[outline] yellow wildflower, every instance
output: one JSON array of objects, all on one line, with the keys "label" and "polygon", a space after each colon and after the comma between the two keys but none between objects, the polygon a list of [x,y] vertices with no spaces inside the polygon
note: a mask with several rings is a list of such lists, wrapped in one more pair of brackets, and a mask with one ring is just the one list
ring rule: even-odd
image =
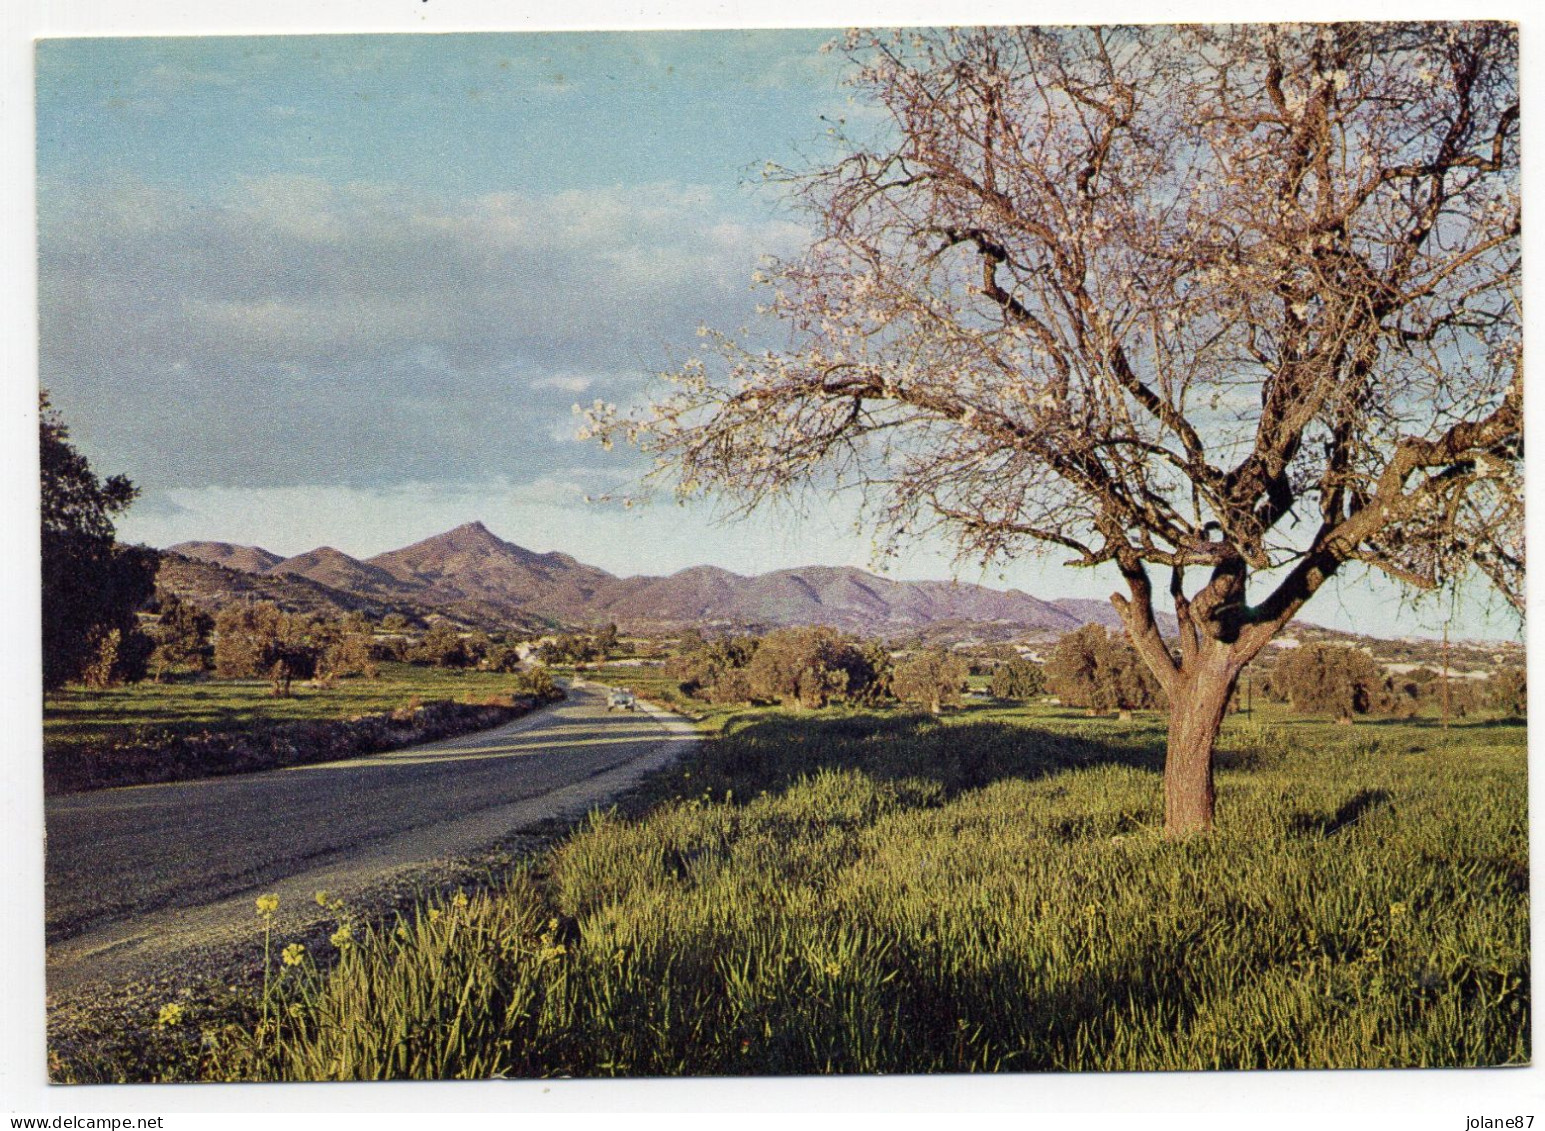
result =
[{"label": "yellow wildflower", "polygon": [[348,945],[352,942],[352,929],[350,925],[346,923],[341,925],[330,937],[330,942],[336,947],[340,949]]},{"label": "yellow wildflower", "polygon": [[164,1027],[175,1026],[182,1021],[184,1014],[184,1008],[180,1004],[170,1003],[163,1006],[158,1014],[157,1025]]},{"label": "yellow wildflower", "polygon": [[305,945],[298,943],[292,943],[285,947],[281,955],[283,962],[286,966],[299,966],[303,960],[305,953]]},{"label": "yellow wildflower", "polygon": [[327,891],[323,890],[319,890],[315,892],[314,899],[318,906],[325,908],[328,906],[329,895]]},{"label": "yellow wildflower", "polygon": [[276,913],[280,898],[274,892],[257,897],[255,901],[258,915],[265,917],[271,917]]},{"label": "yellow wildflower", "polygon": [[1399,918],[1405,916],[1408,911],[1408,905],[1404,902],[1396,902],[1389,905],[1389,911],[1391,918]]}]

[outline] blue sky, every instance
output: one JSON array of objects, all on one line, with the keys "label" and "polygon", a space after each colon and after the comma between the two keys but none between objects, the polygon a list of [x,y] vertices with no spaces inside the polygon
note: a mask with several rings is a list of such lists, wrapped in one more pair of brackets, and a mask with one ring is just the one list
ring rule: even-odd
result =
[{"label": "blue sky", "polygon": [[[41,378],[99,470],[128,473],[145,491],[120,533],[158,546],[196,537],[254,543],[288,555],[325,543],[364,557],[478,517],[505,538],[539,550],[559,548],[616,573],[662,573],[707,561],[746,573],[813,562],[871,566],[872,542],[849,499],[733,525],[714,524],[711,507],[602,508],[584,501],[636,475],[637,456],[574,441],[573,404],[598,398],[625,403],[644,397],[651,375],[693,349],[698,325],[735,329],[753,318],[752,273],[763,255],[793,252],[804,236],[801,218],[760,181],[763,165],[820,156],[831,118],[863,126],[869,110],[849,102],[839,56],[818,51],[832,32],[735,32],[49,40],[36,51]],[[1051,596],[1107,596],[1118,580],[1029,561],[987,573],[952,563],[947,547],[924,545],[889,566],[898,577],[959,577]],[[1309,620],[1389,632],[1441,632],[1448,602],[1405,609],[1392,587],[1359,576],[1316,598]],[[1468,600],[1453,613],[1456,633],[1514,634],[1510,616],[1483,617]]]}]

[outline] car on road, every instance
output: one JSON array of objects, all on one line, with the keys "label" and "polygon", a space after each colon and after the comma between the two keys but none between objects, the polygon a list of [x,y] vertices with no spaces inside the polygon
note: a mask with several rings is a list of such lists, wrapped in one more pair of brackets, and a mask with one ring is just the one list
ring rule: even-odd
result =
[{"label": "car on road", "polygon": [[617,688],[610,691],[607,698],[607,711],[618,710],[632,711],[637,709],[637,700],[630,690],[623,688]]}]

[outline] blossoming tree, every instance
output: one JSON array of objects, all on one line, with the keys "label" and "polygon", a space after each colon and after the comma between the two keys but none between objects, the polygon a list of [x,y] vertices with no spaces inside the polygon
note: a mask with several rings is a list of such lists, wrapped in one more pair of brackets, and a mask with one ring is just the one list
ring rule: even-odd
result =
[{"label": "blossoming tree", "polygon": [[[787,325],[787,347],[759,353],[715,333],[708,353],[671,375],[672,389],[640,413],[593,409],[591,431],[637,442],[682,493],[721,492],[745,510],[799,486],[858,486],[873,516],[893,538],[943,530],[968,558],[995,559],[1037,549],[1068,551],[1079,566],[1115,565],[1126,589],[1113,597],[1132,643],[1172,704],[1164,787],[1166,831],[1180,835],[1212,826],[1214,741],[1241,670],[1347,563],[1362,563],[1422,589],[1442,586],[1478,566],[1522,605],[1517,29],[1479,23],[977,30],[848,36],[857,90],[884,113],[870,138],[846,137],[830,165],[785,175],[815,224],[809,249],[772,271],[770,313]],[[1179,639],[1164,640],[1157,624],[1153,570],[1165,571]]]}]

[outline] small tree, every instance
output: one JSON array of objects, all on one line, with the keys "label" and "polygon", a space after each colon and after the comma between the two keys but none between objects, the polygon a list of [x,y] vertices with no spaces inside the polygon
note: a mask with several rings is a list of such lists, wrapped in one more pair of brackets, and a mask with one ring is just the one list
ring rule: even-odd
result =
[{"label": "small tree", "polygon": [[119,656],[122,633],[117,627],[93,634],[91,653],[80,674],[80,682],[87,687],[98,690],[105,689],[120,681],[114,677],[119,665]]},{"label": "small tree", "polygon": [[219,612],[215,622],[215,669],[220,678],[265,678],[271,681],[273,694],[278,697],[289,697],[293,679],[308,678],[315,673],[319,650],[311,635],[311,625],[306,618],[285,613],[273,601],[227,607]]},{"label": "small tree", "polygon": [[858,694],[867,678],[867,666],[859,649],[828,627],[802,627],[777,630],[763,637],[746,671],[751,693],[755,698],[791,706],[816,708],[851,691]]},{"label": "small tree", "polygon": [[195,605],[185,602],[168,592],[161,595],[159,619],[153,633],[154,647],[150,659],[150,666],[158,682],[173,668],[179,667],[198,672],[207,671],[212,659],[211,637],[214,627],[214,618]]},{"label": "small tree", "polygon": [[409,654],[413,662],[447,668],[466,668],[476,664],[476,658],[459,631],[447,622],[438,621],[421,637],[417,645]]},{"label": "small tree", "polygon": [[895,668],[890,649],[883,641],[873,640],[864,643],[860,649],[862,679],[855,682],[849,696],[856,702],[869,706],[876,706],[894,697]]},{"label": "small tree", "polygon": [[965,660],[942,649],[929,649],[897,665],[892,681],[892,693],[902,702],[927,708],[932,715],[939,715],[945,706],[958,707],[963,702],[962,693],[969,668]]},{"label": "small tree", "polygon": [[520,672],[524,667],[519,647],[506,643],[494,645],[489,651],[481,664],[490,671],[505,673]]},{"label": "small tree", "polygon": [[1278,661],[1273,674],[1273,681],[1288,698],[1296,709],[1310,713],[1331,715],[1343,723],[1350,723],[1354,715],[1370,713],[1380,703],[1384,690],[1384,674],[1370,657],[1359,649],[1343,646],[1311,644],[1293,650]]},{"label": "small tree", "polygon": [[1492,707],[1508,717],[1524,717],[1527,713],[1527,670],[1520,666],[1509,666],[1494,672],[1487,681],[1487,696]]},{"label": "small tree", "polygon": [[750,684],[746,671],[759,645],[757,638],[749,636],[730,636],[708,640],[698,636],[695,647],[668,660],[665,666],[666,674],[678,681],[678,688],[683,694],[715,702],[742,702],[751,699]]},{"label": "small tree", "polygon": [[749,672],[746,668],[729,668],[719,673],[706,689],[705,697],[711,704],[733,704],[749,702],[755,697]]},{"label": "small tree", "polygon": [[1045,690],[1045,678],[1040,665],[1021,658],[1011,658],[998,663],[992,673],[989,691],[997,699],[1024,701],[1041,696]]},{"label": "small tree", "polygon": [[[674,391],[636,414],[597,405],[587,427],[604,441],[636,440],[684,495],[720,491],[745,511],[800,486],[855,486],[892,536],[944,531],[967,557],[1002,558],[1036,547],[1069,553],[1081,567],[1114,566],[1126,591],[1113,597],[1129,638],[1171,704],[1165,771],[1165,828],[1172,836],[1212,827],[1214,743],[1241,672],[1335,575],[1361,564],[1423,589],[1450,583],[1478,567],[1522,607],[1522,408],[1517,28],[1480,22],[1044,28],[856,33],[847,40],[857,91],[884,119],[827,165],[780,175],[808,210],[816,234],[804,254],[774,267],[769,311],[785,325],[782,350],[761,353],[710,335],[711,354],[673,374]],[[1152,571],[1167,570],[1178,648],[1161,638]]]},{"label": "small tree", "polygon": [[318,654],[316,669],[319,676],[329,680],[359,675],[372,680],[380,674],[374,655],[371,634],[346,630],[346,626],[341,625],[334,631],[329,633]]},{"label": "small tree", "polygon": [[1046,688],[1069,705],[1087,707],[1091,712],[1128,711],[1160,705],[1162,690],[1125,640],[1113,636],[1100,624],[1088,624],[1062,637],[1045,664]]},{"label": "small tree", "polygon": [[541,665],[537,665],[520,673],[515,685],[517,693],[533,695],[545,699],[554,698],[557,694],[557,686],[547,668]]},{"label": "small tree", "polygon": [[560,635],[543,644],[540,651],[543,661],[549,663],[561,663],[584,664],[604,659],[604,654],[593,635],[582,633],[570,633]]}]

